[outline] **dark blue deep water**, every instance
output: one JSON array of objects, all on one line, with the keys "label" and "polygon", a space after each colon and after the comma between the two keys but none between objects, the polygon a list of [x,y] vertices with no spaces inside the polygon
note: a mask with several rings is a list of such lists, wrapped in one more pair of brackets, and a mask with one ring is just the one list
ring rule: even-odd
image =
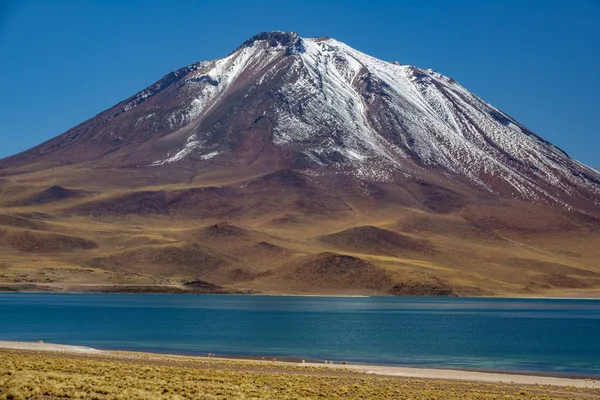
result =
[{"label": "dark blue deep water", "polygon": [[244,296],[214,295],[15,294],[0,294],[0,340],[32,341],[42,339],[47,342],[83,345],[99,348],[195,354],[288,356],[309,359],[435,367],[535,372],[600,376],[600,300],[376,297],[360,298]]}]

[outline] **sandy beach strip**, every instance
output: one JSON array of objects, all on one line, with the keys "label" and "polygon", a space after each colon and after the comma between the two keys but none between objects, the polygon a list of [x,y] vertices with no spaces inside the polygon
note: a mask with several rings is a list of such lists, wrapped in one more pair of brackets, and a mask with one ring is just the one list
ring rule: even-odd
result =
[{"label": "sandy beach strip", "polygon": [[55,344],[40,342],[30,342],[8,341],[0,341],[0,348],[3,349],[22,350],[37,351],[60,352],[94,354],[100,354],[105,353],[101,350],[98,350],[90,347],[69,345]]},{"label": "sandy beach strip", "polygon": [[[567,387],[594,389],[600,389],[600,381],[589,379],[582,379],[519,374],[484,372],[428,368],[355,364],[329,364],[310,362],[270,361],[250,360],[236,357],[235,359],[229,358],[221,358],[229,361],[277,364],[304,367],[315,367],[358,372],[366,374],[394,377],[479,382],[525,385],[547,385]],[[124,351],[98,350],[90,347],[34,342],[0,341],[0,349],[68,353],[94,356],[99,355],[114,358],[133,359],[142,358],[146,359],[150,358],[159,359],[164,358],[185,360],[190,359],[207,359],[207,357],[174,355],[167,354]],[[220,358],[209,358],[213,360]]]},{"label": "sandy beach strip", "polygon": [[[326,364],[330,368],[339,368],[353,370],[368,374],[414,378],[452,380],[472,381],[494,383],[509,383],[524,385],[539,385],[570,386],[580,388],[596,388],[600,389],[600,381],[585,379],[566,378],[516,374],[483,372],[456,370],[389,366],[350,364],[345,365],[333,364]],[[323,366],[323,364],[306,363],[297,365],[318,366]]]}]

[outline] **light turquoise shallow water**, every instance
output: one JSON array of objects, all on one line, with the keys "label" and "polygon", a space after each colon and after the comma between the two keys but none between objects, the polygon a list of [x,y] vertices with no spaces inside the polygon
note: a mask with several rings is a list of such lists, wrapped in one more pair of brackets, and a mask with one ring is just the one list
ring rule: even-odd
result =
[{"label": "light turquoise shallow water", "polygon": [[576,374],[600,377],[600,300],[375,297],[361,298],[183,295],[0,294],[0,340],[43,340],[47,342],[84,345],[98,348],[197,354],[289,356],[303,358],[433,367]]}]

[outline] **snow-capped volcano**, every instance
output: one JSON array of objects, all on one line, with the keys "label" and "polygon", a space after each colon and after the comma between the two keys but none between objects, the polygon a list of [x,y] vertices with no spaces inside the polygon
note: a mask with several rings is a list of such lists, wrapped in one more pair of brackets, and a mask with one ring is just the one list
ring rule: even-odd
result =
[{"label": "snow-capped volcano", "polygon": [[580,163],[449,78],[434,71],[378,60],[331,38],[303,38],[295,33],[267,32],[252,37],[224,58],[192,64],[169,74],[137,94],[59,136],[28,151],[0,161],[0,281],[12,290],[59,290],[196,292],[431,295],[600,296],[600,172]]},{"label": "snow-capped volcano", "polygon": [[487,192],[520,199],[560,204],[567,207],[580,202],[598,205],[600,196],[600,172],[578,162],[513,119],[470,92],[454,80],[434,71],[378,60],[332,38],[302,38],[297,33],[267,32],[252,37],[225,58],[196,63],[169,74],[156,83],[123,102],[56,138],[22,154],[0,161],[1,168],[29,165],[82,164],[89,166],[130,166],[156,168],[190,163],[216,166],[268,164],[272,167],[301,169],[313,174],[349,174],[363,181],[393,183],[403,179],[434,180],[479,188]]}]

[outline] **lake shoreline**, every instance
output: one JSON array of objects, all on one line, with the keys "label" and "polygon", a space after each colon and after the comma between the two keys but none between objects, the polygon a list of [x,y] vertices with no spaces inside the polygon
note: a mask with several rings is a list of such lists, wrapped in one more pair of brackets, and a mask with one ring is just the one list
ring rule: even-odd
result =
[{"label": "lake shoreline", "polygon": [[183,289],[178,286],[151,285],[145,286],[140,290],[141,286],[126,286],[122,287],[110,286],[102,286],[102,290],[69,290],[65,291],[50,287],[46,290],[40,288],[28,290],[15,289],[20,285],[12,284],[2,284],[0,287],[0,295],[5,294],[65,294],[132,295],[138,294],[153,295],[209,295],[224,296],[222,295],[249,296],[290,297],[313,297],[336,298],[361,298],[376,297],[419,298],[430,298],[437,297],[441,298],[496,299],[551,300],[600,300],[600,294],[596,297],[574,296],[572,294],[567,296],[562,296],[554,294],[546,296],[540,295],[533,295],[529,296],[517,295],[513,296],[508,294],[473,296],[474,295],[452,295],[446,296],[424,295],[413,296],[411,295],[398,295],[374,294],[370,295],[360,294],[313,294],[291,293],[268,293],[248,290],[248,291],[241,290],[221,291],[207,291],[200,289]]},{"label": "lake shoreline", "polygon": [[505,372],[475,370],[445,369],[350,363],[327,364],[313,360],[302,360],[290,357],[281,357],[231,356],[205,357],[194,355],[185,355],[160,353],[94,349],[89,347],[38,342],[0,341],[0,351],[9,351],[29,353],[45,353],[68,354],[92,358],[97,357],[107,357],[111,359],[135,360],[162,359],[166,359],[185,361],[202,360],[227,360],[234,363],[265,363],[285,366],[325,368],[331,370],[353,371],[361,374],[423,379],[461,381],[529,385],[546,385],[594,389],[600,389],[600,381],[583,376],[574,375],[569,377],[543,374],[539,373]]}]

